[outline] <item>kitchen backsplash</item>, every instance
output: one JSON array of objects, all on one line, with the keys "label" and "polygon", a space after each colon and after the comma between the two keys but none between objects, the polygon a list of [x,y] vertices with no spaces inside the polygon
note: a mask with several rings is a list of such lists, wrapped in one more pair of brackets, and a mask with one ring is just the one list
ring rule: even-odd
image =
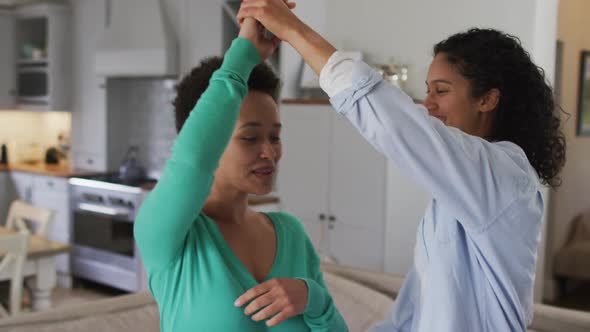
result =
[{"label": "kitchen backsplash", "polygon": [[139,147],[139,159],[147,170],[153,172],[159,172],[164,169],[165,162],[170,156],[170,150],[177,135],[175,128],[173,109],[171,102],[175,95],[174,85],[177,80],[169,78],[115,78],[107,80],[108,138],[108,149],[111,160],[117,165],[122,161],[128,147],[134,145]]},{"label": "kitchen backsplash", "polygon": [[46,112],[24,111],[18,111],[0,111],[0,144],[4,143],[8,145],[9,157],[9,162],[18,162],[24,159],[37,159],[42,160],[44,157],[45,149],[51,146],[56,146],[58,142],[58,134],[65,133],[69,136],[71,125],[71,114],[67,112]]}]

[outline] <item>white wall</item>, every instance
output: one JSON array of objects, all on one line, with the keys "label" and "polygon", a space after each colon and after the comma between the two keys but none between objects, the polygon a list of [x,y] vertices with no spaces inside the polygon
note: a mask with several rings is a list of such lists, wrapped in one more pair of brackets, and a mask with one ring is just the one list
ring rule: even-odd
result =
[{"label": "white wall", "polygon": [[581,50],[590,50],[590,37],[587,33],[590,29],[590,22],[586,16],[590,11],[590,2],[586,0],[561,0],[559,9],[558,30],[557,37],[563,41],[562,84],[562,108],[572,116],[568,119],[565,115],[561,117],[565,120],[562,125],[567,141],[567,160],[562,175],[563,183],[554,196],[554,208],[552,216],[553,221],[550,225],[550,231],[546,276],[549,281],[552,277],[552,258],[556,251],[564,245],[573,217],[578,214],[590,208],[590,159],[590,137],[576,136],[576,129],[578,117],[577,108],[580,56]]},{"label": "white wall", "polygon": [[[301,62],[301,58],[297,52],[289,45],[285,43],[281,47],[280,59],[281,58],[280,72],[283,83],[281,94],[282,98],[295,98],[298,84],[298,78]],[[297,6],[294,10],[295,14],[299,16],[306,24],[322,35],[327,32],[327,20],[328,0],[315,0],[311,1],[298,1]]]},{"label": "white wall", "polygon": [[179,24],[179,40],[181,44],[180,63],[181,75],[187,73],[190,69],[198,64],[203,58],[213,56],[222,55],[222,8],[221,6],[222,0],[165,0],[175,2]]},{"label": "white wall", "polygon": [[500,29],[520,37],[525,47],[529,50],[533,39],[534,4],[541,1],[527,0],[514,1],[510,0],[486,1],[482,0],[449,0],[443,1],[421,0],[404,1],[380,0],[364,1],[342,0],[327,0],[327,37],[338,49],[360,50],[365,53],[370,61],[387,61],[392,57],[396,60],[410,65],[410,73],[409,92],[415,97],[423,97],[425,89],[424,79],[431,59],[432,45],[454,33],[473,27],[490,27]]},{"label": "white wall", "polygon": [[[544,69],[548,81],[552,84],[555,82],[555,66],[558,14],[559,0],[544,0],[536,3],[534,15],[534,22],[533,41],[531,50],[531,55],[536,64]],[[553,192],[549,188],[545,188],[544,193],[545,209],[544,220],[539,247],[536,274],[534,296],[535,302],[542,302],[543,298],[547,298],[546,283],[547,278],[545,273],[547,265],[552,256],[548,254],[549,237],[548,233],[554,220],[551,215],[551,211],[553,207]]]}]

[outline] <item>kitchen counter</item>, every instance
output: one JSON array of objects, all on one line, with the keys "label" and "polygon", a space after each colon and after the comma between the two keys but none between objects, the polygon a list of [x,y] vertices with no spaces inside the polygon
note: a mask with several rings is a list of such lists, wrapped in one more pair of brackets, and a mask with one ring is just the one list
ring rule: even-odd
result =
[{"label": "kitchen counter", "polygon": [[26,163],[20,163],[5,165],[0,165],[0,172],[5,171],[25,172],[33,174],[57,177],[65,177],[63,178],[86,176],[96,174],[99,172],[71,168],[68,163],[52,164],[47,164],[41,162],[32,164]]}]

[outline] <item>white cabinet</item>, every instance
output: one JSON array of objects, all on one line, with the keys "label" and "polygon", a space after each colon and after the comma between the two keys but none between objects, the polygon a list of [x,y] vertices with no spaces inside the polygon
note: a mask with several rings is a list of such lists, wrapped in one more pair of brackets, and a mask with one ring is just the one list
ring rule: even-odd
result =
[{"label": "white cabinet", "polygon": [[[327,107],[333,117],[330,173],[330,185],[329,206],[334,220],[328,220],[329,236],[330,254],[334,255],[343,264],[350,262],[356,266],[381,271],[383,267],[385,216],[385,198],[387,163],[386,158],[375,150],[346,119],[337,114],[331,107]],[[363,244],[357,246],[352,243]]]},{"label": "white cabinet", "polygon": [[74,167],[85,169],[100,171],[106,170],[106,142],[107,124],[105,81],[105,77],[99,77],[95,72],[95,59],[100,39],[106,27],[106,11],[105,0],[78,0],[72,2],[73,18],[74,91],[73,98],[72,127],[72,163]]},{"label": "white cabinet", "polygon": [[55,4],[36,4],[17,7],[15,11],[15,42],[17,59],[16,64],[16,83],[17,87],[16,108],[30,110],[70,110],[71,104],[71,32],[69,6]]},{"label": "white cabinet", "polygon": [[34,176],[33,181],[33,188],[31,198],[31,204],[35,206],[53,210],[55,213],[52,225],[49,230],[48,237],[52,240],[69,243],[70,237],[70,217],[69,202],[68,183],[66,178],[62,178],[42,176]]},{"label": "white cabinet", "polygon": [[70,224],[69,195],[68,182],[67,178],[52,177],[19,172],[10,172],[10,183],[7,183],[7,196],[10,201],[18,199],[35,206],[46,208],[55,211],[56,214],[49,230],[49,238],[53,240],[62,242],[69,243]]},{"label": "white cabinet", "polygon": [[346,120],[334,112],[330,105],[281,105],[281,121],[284,127],[283,138],[283,159],[280,163],[277,187],[283,209],[296,216],[304,225],[313,243],[321,254],[332,256],[341,264],[379,271],[383,270],[384,237],[385,225],[385,197],[387,166],[386,159],[370,146]]},{"label": "white cabinet", "polygon": [[[49,228],[48,237],[51,240],[63,243],[70,243],[71,229],[71,221],[68,182],[66,178],[49,177],[48,176],[33,176],[33,188],[31,198],[31,204],[35,206],[52,210],[54,214],[53,222]],[[71,288],[70,261],[69,254],[56,255],[56,266],[58,273],[58,285]]]},{"label": "white cabinet", "polygon": [[15,21],[13,13],[9,11],[4,11],[0,10],[0,43],[3,45],[0,48],[0,77],[2,78],[0,81],[0,109],[14,109],[15,105],[16,80],[15,71]]},{"label": "white cabinet", "polygon": [[33,177],[35,176],[27,173],[15,172],[10,172],[10,182],[9,186],[11,187],[9,191],[11,192],[13,196],[12,199],[16,199],[21,200],[28,203],[31,203],[33,186]]},{"label": "white cabinet", "polygon": [[277,188],[283,209],[297,217],[303,224],[308,235],[318,251],[325,251],[326,248],[320,248],[321,237],[326,229],[320,219],[326,220],[328,214],[330,149],[331,143],[330,135],[333,118],[329,107],[321,107],[282,105],[280,110],[283,127],[282,137],[283,145],[283,156],[279,164],[277,183]]}]

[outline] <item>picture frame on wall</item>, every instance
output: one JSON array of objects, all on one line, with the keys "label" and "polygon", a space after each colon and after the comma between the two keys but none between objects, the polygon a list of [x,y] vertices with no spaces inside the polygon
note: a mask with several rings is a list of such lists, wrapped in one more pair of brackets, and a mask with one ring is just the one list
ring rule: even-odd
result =
[{"label": "picture frame on wall", "polygon": [[581,51],[580,70],[580,75],[578,95],[578,122],[577,135],[582,136],[590,136],[590,51]]}]

